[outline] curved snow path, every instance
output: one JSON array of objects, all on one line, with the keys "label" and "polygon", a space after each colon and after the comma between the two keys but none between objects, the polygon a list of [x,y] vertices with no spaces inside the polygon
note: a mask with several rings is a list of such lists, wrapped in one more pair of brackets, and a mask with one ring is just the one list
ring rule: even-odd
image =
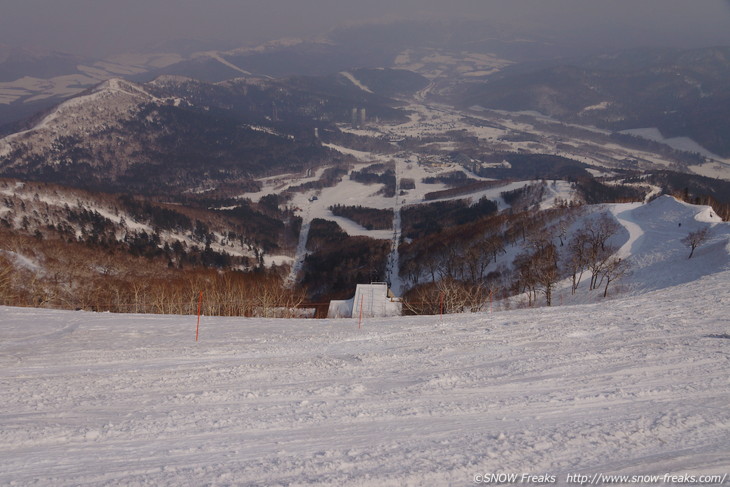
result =
[{"label": "curved snow path", "polygon": [[633,211],[641,204],[635,203],[628,203],[630,204],[614,205],[611,208],[611,212],[617,220],[629,233],[629,238],[617,252],[617,255],[622,258],[628,258],[637,251],[639,247],[641,238],[644,236],[644,231],[636,221],[633,216]]},{"label": "curved snow path", "polygon": [[[633,273],[639,276],[651,276],[650,278],[640,277],[627,279],[635,290],[654,290],[691,282],[704,276],[730,269],[730,224],[722,223],[710,207],[690,205],[679,201],[669,196],[663,196],[647,204],[635,203],[610,205],[611,212],[629,234],[628,240],[622,245],[618,252],[618,256],[630,258]],[[710,229],[708,240],[698,248],[692,259],[688,259],[689,247],[681,241],[690,233],[701,228]]]}]

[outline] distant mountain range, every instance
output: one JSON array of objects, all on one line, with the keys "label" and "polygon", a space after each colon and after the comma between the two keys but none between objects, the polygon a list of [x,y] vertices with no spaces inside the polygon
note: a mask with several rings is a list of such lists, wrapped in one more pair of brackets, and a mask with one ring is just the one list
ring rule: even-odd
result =
[{"label": "distant mountain range", "polygon": [[[183,52],[89,62],[55,54],[24,53],[3,56],[4,66],[50,79],[27,77],[0,84],[0,99],[8,109],[45,108],[6,126],[0,146],[0,241],[24,243],[25,253],[4,246],[5,256],[35,255],[37,261],[97,262],[66,281],[54,281],[49,289],[89,284],[89,276],[112,275],[125,290],[139,280],[128,270],[148,267],[182,274],[207,267],[236,273],[267,268],[315,298],[343,297],[358,282],[394,279],[420,286],[440,273],[481,282],[504,280],[510,271],[494,265],[504,246],[485,251],[486,241],[529,241],[526,232],[545,220],[539,209],[556,212],[587,204],[647,200],[665,191],[694,202],[712,204],[718,218],[729,219],[727,180],[727,162],[671,150],[667,145],[614,132],[656,126],[664,136],[687,135],[720,155],[728,154],[730,48],[693,50],[642,50],[578,59],[521,63],[528,41],[507,42],[508,34],[487,38],[469,30],[449,39],[437,27],[430,33],[381,26],[333,32],[327,40],[279,42],[248,49]],[[535,110],[551,117],[499,112]],[[44,302],[29,290],[27,303]]]},{"label": "distant mountain range", "polygon": [[556,64],[552,66],[532,69],[519,66],[506,69],[482,82],[466,86],[457,102],[463,106],[477,106],[514,111],[533,110],[564,121],[593,125],[616,131],[649,127],[658,128],[664,137],[688,136],[707,149],[723,157],[730,157],[730,78],[730,46],[683,51],[671,49],[650,49],[625,51]]},{"label": "distant mountain range", "polygon": [[[246,185],[252,177],[281,172],[301,170],[341,160],[344,156],[322,145],[318,137],[319,131],[339,132],[334,123],[352,121],[353,108],[359,116],[402,122],[407,117],[397,108],[398,102],[388,97],[422,88],[428,81],[410,71],[384,70],[360,70],[323,77],[299,77],[279,80],[251,77],[213,84],[181,77],[162,77],[150,83],[141,84],[114,78],[63,103],[29,122],[27,128],[0,140],[0,174],[90,188],[160,194],[214,187],[221,183]],[[359,82],[356,75],[371,85],[372,89]]]},{"label": "distant mountain range", "polygon": [[[380,24],[366,24],[333,30],[323,37],[312,39],[283,39],[252,47],[224,48],[209,43],[187,40],[151,46],[147,52],[117,55],[107,59],[87,59],[60,53],[44,53],[0,47],[0,127],[21,120],[109,79],[118,77],[137,82],[148,82],[164,75],[183,76],[209,82],[218,82],[244,76],[279,77],[300,76],[322,76],[358,68],[405,67],[421,73],[439,74],[458,64],[461,68],[452,72],[467,76],[471,73],[483,73],[508,64],[504,59],[523,60],[539,56],[548,43],[538,40],[525,40],[506,29],[481,22],[396,22]],[[464,53],[476,53],[477,57],[465,61]],[[6,133],[15,127],[5,128]]]},{"label": "distant mountain range", "polygon": [[[238,78],[288,79],[305,76],[323,79],[356,69],[395,68],[409,70],[435,83],[428,94],[462,107],[478,106],[507,110],[533,110],[567,122],[593,125],[615,131],[657,127],[665,138],[687,136],[718,156],[730,157],[730,46],[688,50],[666,49],[639,49],[573,58],[564,57],[571,49],[558,39],[537,31],[525,35],[507,27],[478,21],[412,21],[356,25],[333,30],[324,36],[312,39],[282,39],[257,46],[233,48],[196,41],[185,41],[155,46],[145,53],[118,55],[108,59],[83,59],[69,54],[0,48],[0,135],[20,131],[24,120],[109,79],[116,78],[146,84],[162,76],[181,76],[213,84]],[[392,97],[398,93],[377,90],[380,95]],[[409,81],[402,92],[415,86]]]},{"label": "distant mountain range", "polygon": [[223,50],[197,50],[211,46],[194,42],[159,46],[160,52],[120,56],[105,60],[86,60],[63,54],[0,49],[0,136],[0,175],[114,190],[119,188],[142,193],[190,191],[227,184],[243,184],[262,175],[317,166],[343,158],[321,143],[317,136],[341,132],[334,124],[352,122],[354,109],[371,120],[406,121],[402,102],[418,93],[419,99],[446,102],[461,108],[480,107],[513,111],[533,110],[562,121],[619,131],[656,127],[664,137],[688,136],[710,151],[727,158],[730,154],[730,47],[691,50],[641,49],[569,60],[550,57],[549,40],[536,34],[532,39],[521,38],[505,28],[477,22],[398,22],[337,29],[317,40],[285,39],[254,47]]},{"label": "distant mountain range", "polygon": [[54,52],[39,52],[23,49],[13,49],[9,47],[0,45],[0,83],[11,82],[24,77],[43,78],[51,78],[75,72],[78,64],[82,63],[82,58],[70,54]]}]

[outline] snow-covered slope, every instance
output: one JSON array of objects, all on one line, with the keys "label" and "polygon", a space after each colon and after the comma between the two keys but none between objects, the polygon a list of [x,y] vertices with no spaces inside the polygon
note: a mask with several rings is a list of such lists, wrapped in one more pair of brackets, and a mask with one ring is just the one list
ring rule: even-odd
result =
[{"label": "snow-covered slope", "polygon": [[[730,264],[730,223],[724,223],[714,212],[711,207],[686,204],[669,196],[663,196],[647,204],[624,204],[610,205],[611,211],[628,232],[628,239],[619,250],[619,254],[631,260],[633,277],[629,280],[633,289],[643,291],[660,289],[693,281],[705,275],[727,269]],[[692,259],[688,259],[690,248],[681,241],[689,234],[702,228],[709,228],[707,241],[696,250]]]},{"label": "snow-covered slope", "polygon": [[[32,154],[40,154],[49,146],[54,150],[63,145],[65,140],[87,139],[120,125],[131,118],[142,103],[149,102],[163,102],[146,91],[139,85],[119,79],[111,79],[100,84],[88,93],[69,99],[56,107],[31,129],[15,133],[0,139],[0,157],[9,155],[15,150],[25,149]],[[56,165],[66,161],[53,160],[51,155],[51,159],[47,164]],[[77,140],[77,146],[82,147],[82,143]],[[123,146],[118,142],[116,146]],[[11,160],[10,168],[14,164]]]},{"label": "snow-covered slope", "polygon": [[[718,223],[710,208],[686,205],[666,196],[646,205],[615,205],[611,210],[626,227],[622,251],[638,263],[631,280],[637,292],[590,304],[445,316],[368,319],[359,328],[357,320],[276,320],[203,317],[199,342],[194,342],[196,317],[120,315],[10,308],[0,308],[0,485],[19,485],[470,485],[487,473],[546,475],[562,486],[576,473],[610,483],[608,476],[635,476],[656,475],[655,484],[666,483],[664,475],[704,476],[705,484],[718,485],[728,479],[730,440],[730,285],[728,223]],[[689,260],[677,238],[703,225],[711,227],[711,239]]]},{"label": "snow-covered slope", "polygon": [[[148,214],[136,214],[117,197],[102,193],[94,193],[41,183],[24,182],[17,180],[0,180],[0,199],[3,203],[0,209],[0,223],[22,234],[39,236],[45,238],[65,240],[71,238],[87,242],[91,248],[97,245],[100,235],[104,235],[107,240],[122,245],[140,234],[157,235],[159,249],[181,244],[185,249],[204,244],[195,234],[193,225],[161,228]],[[210,248],[216,252],[224,252],[232,256],[242,256],[254,259],[257,252],[262,252],[254,243],[241,241],[229,236],[231,224],[217,219],[215,213],[199,214],[199,218],[204,218],[211,237]],[[12,238],[0,242],[0,250],[17,250]],[[32,250],[42,260],[49,259],[40,246],[34,246]],[[264,260],[268,266],[279,256],[265,255]],[[42,277],[45,271],[40,265],[36,277]],[[184,214],[176,212],[180,217]]]},{"label": "snow-covered slope", "polygon": [[0,484],[19,485],[471,485],[475,475],[492,472],[548,474],[564,485],[569,474],[659,474],[724,475],[730,470],[729,349],[730,272],[724,271],[688,284],[609,303],[457,316],[379,319],[367,320],[359,330],[356,320],[315,321],[203,318],[200,342],[194,343],[196,317],[160,317],[0,308],[0,418]]}]

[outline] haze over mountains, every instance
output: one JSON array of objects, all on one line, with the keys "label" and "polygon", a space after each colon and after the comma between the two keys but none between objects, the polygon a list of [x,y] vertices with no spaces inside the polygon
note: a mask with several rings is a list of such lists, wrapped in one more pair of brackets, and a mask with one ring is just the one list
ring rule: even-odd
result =
[{"label": "haze over mountains", "polygon": [[[0,13],[0,406],[0,484],[209,485],[462,485],[514,478],[522,483],[682,483],[723,484],[729,474],[728,358],[730,274],[730,1],[616,0],[600,3],[583,0],[413,0],[95,1],[5,0]],[[384,316],[362,292],[357,321],[339,316],[357,312],[356,285],[387,282],[393,306],[409,316]],[[331,301],[352,302],[329,314]]]},{"label": "haze over mountains", "polygon": [[[515,61],[537,60],[593,54],[609,50],[643,47],[670,47],[682,49],[730,44],[727,26],[730,21],[730,9],[726,1],[704,1],[701,9],[684,0],[617,1],[589,6],[579,0],[473,2],[465,0],[450,3],[448,8],[436,1],[372,2],[333,2],[329,0],[254,2],[243,4],[219,0],[206,4],[205,8],[189,2],[182,4],[162,0],[128,5],[104,0],[93,4],[77,0],[58,4],[51,2],[4,2],[0,28],[0,84],[0,123],[15,120],[40,108],[113,76],[141,74],[194,58],[199,62],[176,72],[210,80],[233,74],[218,68],[200,69],[201,52],[227,52],[244,47],[248,50],[279,38],[317,40],[305,53],[296,50],[272,60],[250,58],[241,69],[277,76],[284,74],[328,74],[336,70],[321,58],[340,59],[339,68],[390,66],[398,52],[412,47],[433,47],[493,54]],[[341,45],[341,49],[323,49],[322,42]],[[13,104],[11,116],[2,104]],[[21,99],[32,105],[16,105]]]},{"label": "haze over mountains", "polygon": [[45,49],[68,52],[86,57],[101,58],[115,54],[138,51],[176,39],[214,40],[201,50],[223,50],[246,45],[253,45],[279,38],[307,38],[319,35],[341,25],[398,19],[452,18],[486,20],[525,34],[550,36],[553,42],[578,49],[613,48],[649,46],[693,47],[728,44],[727,24],[730,14],[726,0],[706,0],[699,9],[696,3],[683,0],[615,0],[609,3],[588,3],[578,0],[491,0],[487,2],[456,0],[448,4],[435,0],[403,0],[396,3],[383,0],[360,1],[308,0],[296,2],[289,0],[251,1],[244,3],[225,0],[212,0],[203,5],[196,2],[178,2],[170,0],[133,1],[122,4],[111,0],[100,0],[92,4],[83,0],[68,0],[62,4],[40,0],[27,1],[7,0],[3,5],[3,15],[0,21],[0,43],[19,47],[38,46]]},{"label": "haze over mountains", "polygon": [[[308,283],[310,297],[334,292],[305,260],[330,259],[323,254],[352,244],[370,247],[369,276],[397,282],[414,262],[439,254],[429,240],[453,241],[460,225],[486,225],[494,209],[544,207],[545,192],[556,192],[555,206],[650,199],[662,193],[682,194],[683,199],[714,204],[719,215],[726,215],[730,146],[730,89],[726,82],[730,70],[727,31],[720,28],[730,15],[727,2],[710,2],[701,10],[682,2],[617,2],[609,8],[569,0],[553,2],[494,2],[488,6],[459,2],[450,16],[438,2],[383,7],[317,2],[295,6],[285,3],[239,9],[221,4],[216,15],[232,14],[218,26],[218,40],[174,40],[172,34],[192,17],[161,2],[151,4],[144,20],[130,25],[127,37],[114,28],[95,37],[115,11],[119,22],[137,10],[95,9],[62,19],[90,30],[65,37],[68,43],[98,37],[99,45],[72,55],[46,49],[4,46],[0,52],[0,175],[8,178],[5,223],[10,231],[42,238],[69,234],[69,228],[43,227],[38,216],[17,208],[27,203],[22,188],[28,181],[100,193],[96,201],[79,205],[78,212],[105,208],[111,192],[126,194],[113,211],[132,211],[152,233],[152,247],[197,242],[222,256],[203,258],[246,270],[275,262],[290,266],[290,279]],[[253,31],[234,35],[229,22],[239,18],[242,30],[285,7],[302,15],[300,30],[287,30],[288,16],[275,23],[265,39]],[[103,224],[106,242],[138,254],[138,243],[116,217]],[[311,222],[314,241],[324,232],[346,236],[322,245],[307,242]],[[101,235],[79,225],[76,240],[97,242]],[[236,238],[216,234],[220,217],[235,227]],[[180,267],[188,254],[163,252],[169,266]],[[201,14],[186,34],[201,33],[210,14]],[[148,48],[125,51],[135,31]],[[220,242],[239,242],[233,264]],[[30,19],[21,5],[10,5],[20,25]],[[37,33],[36,43],[49,45],[54,29]],[[148,25],[164,11],[167,16],[156,31]],[[349,229],[342,234],[319,221],[323,219]],[[176,225],[177,235],[163,238],[159,231]],[[383,230],[392,227],[394,237],[383,247]],[[17,34],[17,26],[4,31],[5,41]],[[334,209],[313,203],[319,197]],[[419,273],[409,286],[423,284]],[[360,196],[339,201],[348,192]],[[555,179],[553,187],[537,180]],[[104,45],[116,38],[115,49]]]}]

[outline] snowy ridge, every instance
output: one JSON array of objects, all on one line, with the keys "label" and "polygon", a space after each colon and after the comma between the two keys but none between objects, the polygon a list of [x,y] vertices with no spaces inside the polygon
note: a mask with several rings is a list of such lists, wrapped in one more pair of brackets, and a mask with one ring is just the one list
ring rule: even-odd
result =
[{"label": "snowy ridge", "polygon": [[[681,202],[670,196],[663,196],[647,204],[622,204],[610,205],[610,210],[627,230],[630,235],[619,251],[619,255],[629,258],[632,264],[634,277],[630,280],[632,289],[644,291],[653,290],[679,285],[699,279],[703,276],[730,269],[730,253],[727,248],[730,243],[730,223],[722,222],[710,207],[692,205]],[[702,228],[709,228],[709,234],[707,242],[700,246],[692,259],[688,259],[689,249],[681,240],[689,233]]]},{"label": "snowy ridge", "polygon": [[[161,230],[150,224],[136,221],[134,216],[119,207],[119,203],[101,196],[59,187],[46,188],[33,183],[11,182],[0,182],[0,196],[13,201],[13,211],[8,207],[0,208],[0,216],[6,219],[11,226],[19,229],[26,220],[31,232],[35,229],[42,230],[44,226],[64,224],[72,228],[77,238],[81,238],[87,228],[82,224],[68,221],[68,210],[83,211],[96,214],[106,219],[114,226],[114,233],[117,240],[122,241],[129,232],[144,232],[151,235],[157,232],[160,238],[159,248],[163,248],[165,244],[171,245],[177,241],[189,247],[201,244],[194,238],[192,230]],[[225,252],[233,256],[255,257],[253,247],[228,238],[223,228],[219,228],[211,233],[215,238],[210,247],[217,252]],[[271,256],[265,255],[265,264],[280,263],[287,258],[280,256]],[[16,254],[12,258],[19,266],[29,268],[26,257]],[[36,265],[32,270],[37,270],[40,275],[45,271]]]},{"label": "snowy ridge", "polygon": [[60,104],[31,129],[15,133],[0,139],[0,157],[9,154],[12,150],[14,143],[31,134],[46,130],[52,130],[53,134],[48,135],[55,137],[69,133],[91,131],[106,124],[118,123],[129,111],[141,101],[149,101],[162,102],[136,84],[120,79],[111,79],[100,84],[88,94],[75,97]]},{"label": "snowy ridge", "polygon": [[115,94],[127,95],[133,98],[160,101],[139,87],[129,82],[119,79],[111,79],[101,84],[88,95],[76,97],[62,103],[31,130],[37,130],[48,126],[49,124],[63,115],[67,115],[71,111],[92,104],[96,103]]}]

